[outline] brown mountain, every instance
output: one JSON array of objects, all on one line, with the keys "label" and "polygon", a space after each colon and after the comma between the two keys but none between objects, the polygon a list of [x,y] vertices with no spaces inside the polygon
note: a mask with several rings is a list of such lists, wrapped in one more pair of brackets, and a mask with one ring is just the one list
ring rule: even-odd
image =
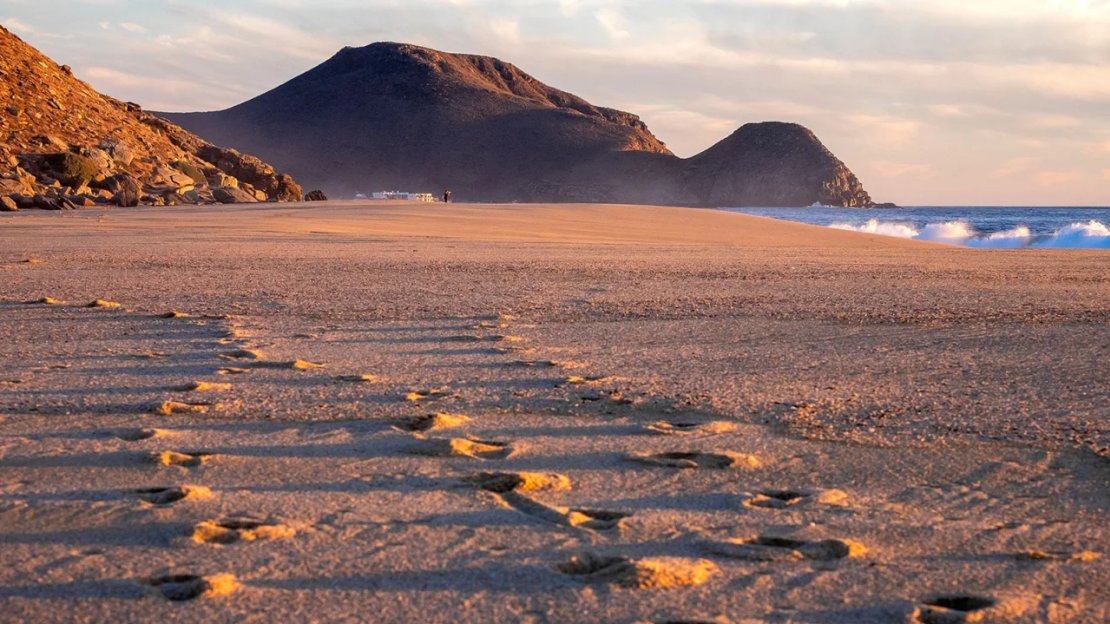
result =
[{"label": "brown mountain", "polygon": [[790,124],[750,124],[704,153],[686,160],[673,156],[636,115],[590,104],[577,96],[549,87],[509,63],[487,57],[446,53],[407,44],[379,43],[360,48],[346,48],[325,63],[252,100],[221,112],[161,114],[205,138],[259,154],[311,186],[339,195],[385,189],[428,191],[452,190],[456,199],[491,201],[582,201],[716,205],[809,205],[815,202],[851,206],[872,204],[856,177],[806,129]]},{"label": "brown mountain", "polygon": [[5,138],[0,145],[0,202],[9,210],[20,206],[59,209],[98,204],[182,204],[301,200],[301,188],[287,175],[279,174],[259,159],[215,146],[160,118],[143,111],[138,105],[119,101],[99,93],[74,77],[68,66],[60,65],[0,26],[0,94],[5,106],[0,112],[0,130]]}]

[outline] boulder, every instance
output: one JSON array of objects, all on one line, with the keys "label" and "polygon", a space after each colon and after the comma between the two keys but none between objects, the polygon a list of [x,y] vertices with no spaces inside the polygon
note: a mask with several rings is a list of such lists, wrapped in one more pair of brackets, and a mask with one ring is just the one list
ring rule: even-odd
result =
[{"label": "boulder", "polygon": [[203,145],[198,148],[197,156],[213,164],[221,171],[239,180],[241,188],[245,183],[263,192],[269,201],[302,201],[303,191],[289,175],[277,174],[273,168],[255,157],[239,153],[235,150],[221,148],[211,145]]},{"label": "boulder", "polygon": [[214,187],[220,187],[239,188],[239,181],[234,177],[221,172],[206,177],[208,184]]},{"label": "boulder", "polygon": [[106,190],[112,193],[112,199],[114,203],[122,207],[134,207],[139,205],[142,194],[142,187],[138,180],[132,175],[125,173],[119,173],[104,180],[100,185]]},{"label": "boulder", "polygon": [[14,212],[19,210],[17,203],[9,197],[5,196],[0,196],[0,212]]},{"label": "boulder", "polygon": [[213,196],[218,202],[226,204],[247,203],[255,203],[259,200],[254,196],[243,190],[238,188],[226,187],[217,187],[212,189]]},{"label": "boulder", "polygon": [[44,165],[53,178],[66,185],[77,187],[84,184],[93,179],[100,173],[100,169],[95,162],[90,159],[71,152],[60,152],[47,155],[44,160]]},{"label": "boulder", "polygon": [[135,155],[134,151],[123,139],[114,138],[102,140],[99,145],[99,149],[105,151],[113,161],[123,166],[129,166],[134,159]]},{"label": "boulder", "polygon": [[72,210],[77,208],[74,204],[64,197],[48,197],[37,193],[32,199],[35,207],[44,210],[56,211],[63,210]]},{"label": "boulder", "polygon": [[321,190],[315,190],[308,193],[304,196],[304,201],[308,202],[321,201],[328,201],[326,194]]},{"label": "boulder", "polygon": [[0,179],[0,194],[5,196],[17,193],[28,194],[31,190],[21,180],[7,179]]}]

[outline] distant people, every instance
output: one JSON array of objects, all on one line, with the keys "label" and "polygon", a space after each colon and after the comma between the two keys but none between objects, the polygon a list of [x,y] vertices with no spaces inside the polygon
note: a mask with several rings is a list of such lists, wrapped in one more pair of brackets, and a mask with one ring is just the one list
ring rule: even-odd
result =
[{"label": "distant people", "polygon": [[451,190],[446,190],[443,195],[443,202],[445,203],[449,203],[451,194]]}]

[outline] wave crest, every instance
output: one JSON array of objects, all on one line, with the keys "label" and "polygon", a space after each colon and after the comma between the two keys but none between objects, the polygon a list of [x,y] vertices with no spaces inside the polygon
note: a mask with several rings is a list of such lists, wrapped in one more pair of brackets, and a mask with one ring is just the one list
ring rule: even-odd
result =
[{"label": "wave crest", "polygon": [[978,248],[1059,248],[1082,249],[1110,249],[1110,228],[1098,221],[1093,220],[1087,223],[1074,223],[1050,235],[1034,236],[1028,227],[1020,226],[1009,230],[987,234],[980,234],[966,221],[956,221],[929,224],[919,230],[910,225],[872,219],[861,226],[847,223],[835,223],[828,227],[837,229]]}]

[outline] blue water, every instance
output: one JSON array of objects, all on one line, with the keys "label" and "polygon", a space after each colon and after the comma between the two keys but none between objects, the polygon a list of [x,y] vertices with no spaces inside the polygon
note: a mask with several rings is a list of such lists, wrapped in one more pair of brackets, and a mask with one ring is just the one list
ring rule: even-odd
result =
[{"label": "blue water", "polygon": [[1101,248],[1110,249],[1110,207],[1049,208],[997,207],[915,207],[892,210],[871,210],[828,208],[725,208],[730,211],[784,220],[894,236],[976,247],[1018,248],[1023,247]]}]

